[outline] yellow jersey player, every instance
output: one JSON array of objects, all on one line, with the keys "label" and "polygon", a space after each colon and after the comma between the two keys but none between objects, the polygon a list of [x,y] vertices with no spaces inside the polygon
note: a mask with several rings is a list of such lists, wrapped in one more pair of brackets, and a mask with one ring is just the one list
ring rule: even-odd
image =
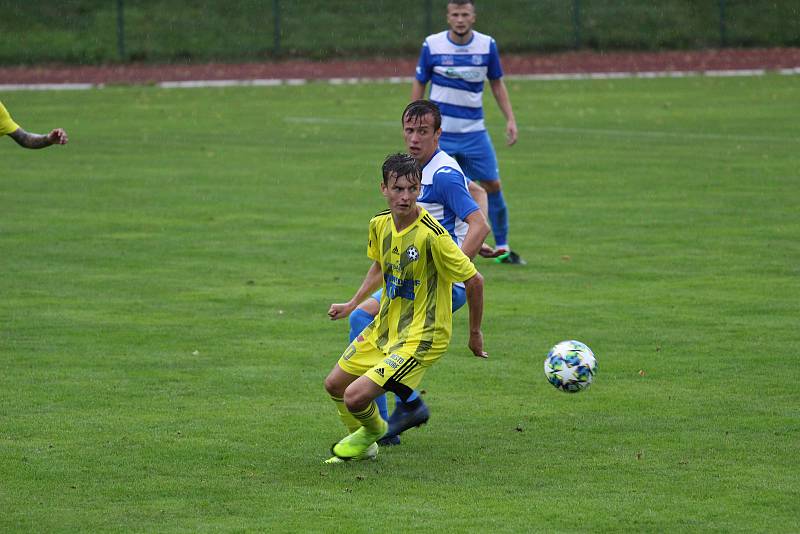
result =
[{"label": "yellow jersey player", "polygon": [[48,147],[55,144],[63,145],[69,141],[66,132],[60,128],[55,129],[46,135],[42,135],[28,132],[23,129],[14,121],[1,101],[0,102],[0,136],[7,135],[13,139],[21,146],[25,148],[35,149]]},{"label": "yellow jersey player", "polygon": [[[483,256],[493,256],[497,253],[483,242],[490,230],[485,215],[483,205],[486,201],[485,191],[481,197],[482,188],[473,182],[468,182],[456,161],[440,149],[438,143],[441,132],[442,117],[439,108],[431,101],[419,100],[409,104],[400,116],[406,149],[417,161],[422,170],[422,179],[417,203],[422,207],[446,229],[454,241],[468,257],[472,258],[479,253]],[[395,408],[390,418],[385,395],[375,399],[380,412],[389,425],[388,433],[378,441],[379,445],[396,445],[400,443],[400,433],[426,423],[429,418],[429,409],[416,390],[405,402],[396,396]],[[353,341],[379,312],[382,288],[361,303],[349,316],[350,329],[349,342]],[[452,286],[452,310],[457,312],[466,302],[466,289],[461,283]]]},{"label": "yellow jersey player", "polygon": [[379,311],[375,318],[347,348],[325,380],[325,385],[349,434],[332,447],[333,456],[326,463],[337,463],[345,460],[374,458],[378,449],[376,441],[386,433],[387,424],[379,414],[374,399],[389,390],[406,400],[418,386],[426,370],[444,354],[450,342],[452,326],[452,283],[464,282],[469,310],[470,350],[485,356],[481,326],[483,311],[483,279],[467,256],[461,251],[445,228],[417,203],[423,173],[415,158],[406,154],[394,154],[383,163],[381,190],[390,207],[372,218],[369,225],[368,257],[374,261],[359,289],[349,302],[331,305],[328,314],[333,321],[348,316],[364,299],[379,287],[383,288]]}]

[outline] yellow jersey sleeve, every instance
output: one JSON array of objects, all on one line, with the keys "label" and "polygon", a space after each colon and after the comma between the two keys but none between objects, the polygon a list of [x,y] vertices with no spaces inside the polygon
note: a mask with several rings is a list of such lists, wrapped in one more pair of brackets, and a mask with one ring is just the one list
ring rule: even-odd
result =
[{"label": "yellow jersey sleeve", "polygon": [[380,220],[378,217],[374,217],[370,222],[369,227],[369,238],[367,254],[370,259],[380,262],[381,260],[380,242],[378,237],[379,233],[379,224]]},{"label": "yellow jersey sleeve", "polygon": [[445,279],[450,282],[462,282],[470,278],[476,274],[477,270],[474,265],[470,260],[456,244],[448,233],[444,233],[433,238],[432,249],[433,257],[439,274]]},{"label": "yellow jersey sleeve", "polygon": [[13,120],[4,105],[0,101],[0,136],[9,134],[15,131],[20,128]]}]

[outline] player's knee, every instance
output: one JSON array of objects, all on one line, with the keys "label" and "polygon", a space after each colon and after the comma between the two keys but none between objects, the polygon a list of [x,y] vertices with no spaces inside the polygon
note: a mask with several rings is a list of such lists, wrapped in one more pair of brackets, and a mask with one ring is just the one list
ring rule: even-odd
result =
[{"label": "player's knee", "polygon": [[332,375],[334,374],[329,374],[326,378],[324,382],[324,388],[329,394],[338,398],[342,397],[344,393],[344,386]]},{"label": "player's knee", "polygon": [[379,300],[376,300],[375,296],[371,296],[362,302],[361,302],[356,309],[355,312],[362,312],[369,315],[373,318],[378,313],[380,305]]},{"label": "player's knee", "polygon": [[495,193],[501,191],[501,184],[499,179],[490,181],[486,180],[481,182],[482,187],[483,186],[487,193]]},{"label": "player's knee", "polygon": [[369,404],[373,399],[369,396],[368,392],[364,391],[357,387],[353,386],[347,388],[344,393],[344,402],[349,412],[360,412],[368,408]]}]

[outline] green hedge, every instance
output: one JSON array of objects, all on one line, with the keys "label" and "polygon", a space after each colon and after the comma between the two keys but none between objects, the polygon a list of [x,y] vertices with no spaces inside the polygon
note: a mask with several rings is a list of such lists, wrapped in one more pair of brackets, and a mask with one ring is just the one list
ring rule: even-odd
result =
[{"label": "green hedge", "polygon": [[[0,64],[48,62],[95,63],[125,61],[242,61],[289,57],[328,58],[415,54],[425,34],[444,28],[444,0],[410,0],[402,2],[383,0],[95,0],[36,0],[30,1],[0,0]],[[800,2],[794,0],[592,0],[499,0],[478,2],[478,29],[497,37],[503,52],[555,51],[582,48],[598,50],[639,50],[690,49],[726,46],[747,47],[800,46]],[[124,56],[121,52],[118,29],[118,4],[124,5]],[[276,40],[276,26],[281,28]]]}]

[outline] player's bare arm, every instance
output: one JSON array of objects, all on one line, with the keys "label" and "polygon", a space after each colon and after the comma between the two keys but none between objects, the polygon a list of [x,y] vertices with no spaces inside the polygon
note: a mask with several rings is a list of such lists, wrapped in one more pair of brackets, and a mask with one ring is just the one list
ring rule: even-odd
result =
[{"label": "player's bare arm", "polygon": [[506,133],[507,143],[510,147],[516,143],[518,136],[518,131],[510,100],[507,89],[501,77],[500,79],[490,80],[490,84],[494,97],[506,119]]},{"label": "player's bare arm", "polygon": [[468,191],[473,199],[479,207],[488,222],[488,194],[484,188],[474,181],[470,180],[468,183]]},{"label": "player's bare arm", "polygon": [[[469,181],[468,186],[468,190],[473,199],[478,205],[486,221],[488,221],[488,195],[486,189],[485,189],[474,181]],[[480,256],[486,258],[493,258],[498,257],[505,252],[502,250],[498,250],[483,242],[479,250]]]},{"label": "player's bare arm", "polygon": [[68,143],[68,138],[66,132],[60,128],[52,130],[48,135],[42,135],[28,132],[21,128],[20,128],[8,135],[22,147],[32,149],[38,149],[48,147],[55,144],[62,145]]},{"label": "player's bare arm", "polygon": [[484,280],[480,272],[476,274],[464,282],[467,295],[467,303],[469,310],[469,339],[468,346],[476,357],[484,358],[488,358],[488,354],[484,349],[483,335],[481,329],[483,310],[483,298]]},{"label": "player's bare arm", "polygon": [[331,320],[337,320],[348,316],[360,303],[381,286],[383,280],[381,267],[379,262],[373,262],[366,275],[361,285],[351,300],[345,303],[335,303],[331,305],[328,314]]},{"label": "player's bare arm", "polygon": [[411,100],[412,102],[418,100],[423,99],[425,90],[425,84],[423,84],[414,78],[412,82]]},{"label": "player's bare arm", "polygon": [[471,212],[466,218],[465,221],[468,225],[467,233],[462,243],[461,250],[472,260],[482,248],[484,242],[490,231],[490,227],[481,209]]}]

